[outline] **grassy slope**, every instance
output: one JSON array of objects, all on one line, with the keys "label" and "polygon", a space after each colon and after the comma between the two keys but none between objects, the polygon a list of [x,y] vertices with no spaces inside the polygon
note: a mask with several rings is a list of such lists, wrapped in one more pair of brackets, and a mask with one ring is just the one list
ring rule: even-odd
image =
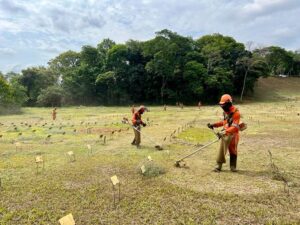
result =
[{"label": "grassy slope", "polygon": [[[248,123],[249,129],[241,134],[241,141],[239,146],[238,173],[228,172],[228,165],[224,166],[225,171],[219,174],[211,173],[218,146],[213,145],[186,161],[189,168],[178,169],[173,166],[174,161],[193,150],[187,143],[204,143],[215,138],[205,127],[205,123],[220,119],[221,112],[218,107],[204,107],[200,110],[190,107],[182,110],[171,106],[166,112],[160,107],[153,107],[150,112],[145,114],[144,119],[153,122],[142,131],[164,145],[165,151],[155,151],[151,143],[143,137],[143,148],[138,151],[130,145],[133,132],[124,125],[118,123],[124,115],[130,117],[129,108],[111,108],[95,107],[67,108],[59,109],[58,120],[53,126],[49,120],[51,109],[38,109],[26,108],[22,116],[2,116],[0,129],[3,136],[0,140],[0,175],[3,187],[0,193],[0,224],[56,224],[60,217],[72,212],[77,224],[260,224],[300,224],[300,169],[299,165],[300,127],[300,109],[299,102],[289,101],[280,104],[266,103],[253,103],[239,106],[244,120]],[[153,178],[147,178],[140,175],[138,171],[140,166],[145,163],[149,154],[157,163],[166,169],[166,174]],[[114,210],[112,201],[112,189],[109,177],[116,174],[121,182],[121,201]],[[285,191],[283,181],[274,179],[277,174],[270,169],[270,162],[267,150],[272,152],[274,162],[289,183]],[[35,174],[34,156],[39,153],[45,158],[45,171],[38,175]],[[172,131],[195,119],[193,127],[176,134],[176,139],[169,138]],[[77,159],[73,164],[69,162],[64,153],[73,150]],[[108,142],[105,146],[99,140],[99,134],[107,134]],[[91,144],[94,152],[92,156],[88,156],[85,144]],[[22,150],[15,150],[14,139],[22,143]],[[122,132],[110,137],[111,130],[118,130],[122,128]],[[96,129],[90,134],[85,133],[87,126]],[[50,142],[44,144],[47,134],[52,134]],[[19,124],[25,121],[32,124],[31,128]],[[16,123],[19,131],[15,132],[11,124]],[[59,129],[60,123],[64,124],[62,130]],[[49,122],[43,127],[45,121]],[[75,128],[77,133],[73,134]]]},{"label": "grassy slope", "polygon": [[255,89],[254,100],[265,101],[280,101],[300,99],[300,78],[295,78],[297,77],[291,78],[270,77],[268,78],[261,78],[258,82]]}]

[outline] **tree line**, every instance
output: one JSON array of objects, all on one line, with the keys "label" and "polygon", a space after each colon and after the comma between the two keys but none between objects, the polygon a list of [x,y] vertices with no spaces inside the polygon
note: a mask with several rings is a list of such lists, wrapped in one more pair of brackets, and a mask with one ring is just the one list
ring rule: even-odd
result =
[{"label": "tree line", "polygon": [[83,105],[113,105],[137,103],[160,104],[173,104],[178,101],[187,104],[195,104],[199,101],[206,102],[215,102],[221,94],[226,93],[234,95],[239,95],[242,101],[243,96],[253,92],[254,85],[258,78],[264,76],[284,74],[296,76],[300,76],[300,52],[292,52],[276,46],[266,47],[252,50],[246,49],[244,44],[238,42],[231,37],[218,34],[206,35],[194,40],[193,38],[183,36],[169,30],[163,30],[156,33],[155,38],[145,41],[128,40],[125,44],[118,44],[109,39],[104,39],[96,47],[88,45],[82,47],[80,52],[68,51],[62,53],[49,61],[47,67],[32,67],[24,69],[21,73],[14,73],[0,74],[0,97],[2,108],[8,105],[42,106]]}]

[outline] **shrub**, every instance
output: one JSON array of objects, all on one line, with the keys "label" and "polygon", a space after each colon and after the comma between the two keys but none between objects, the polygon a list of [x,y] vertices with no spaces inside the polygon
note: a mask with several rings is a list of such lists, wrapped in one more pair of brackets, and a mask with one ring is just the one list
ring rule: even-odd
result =
[{"label": "shrub", "polygon": [[146,177],[155,177],[165,173],[166,172],[164,168],[157,164],[153,161],[148,161],[143,164],[145,167],[145,171],[143,174],[140,168],[139,169],[139,173]]},{"label": "shrub", "polygon": [[51,107],[57,106],[61,106],[64,98],[64,93],[62,88],[58,86],[51,86],[46,89],[41,91],[41,93],[38,97],[37,101],[38,105],[42,106]]}]

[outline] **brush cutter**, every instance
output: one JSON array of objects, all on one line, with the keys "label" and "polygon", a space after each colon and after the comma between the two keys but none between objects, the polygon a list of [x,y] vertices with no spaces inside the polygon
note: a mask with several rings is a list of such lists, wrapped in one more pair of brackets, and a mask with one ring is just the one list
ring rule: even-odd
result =
[{"label": "brush cutter", "polygon": [[[158,150],[163,150],[162,146],[157,144],[157,143],[148,136],[144,135],[141,131],[136,128],[135,126],[131,125],[133,129],[134,129],[144,136],[145,138],[155,145],[154,147]],[[127,118],[123,118],[122,123],[130,125],[129,122]]]},{"label": "brush cutter", "polygon": [[[218,139],[215,140],[201,147],[188,155],[187,155],[184,157],[176,161],[175,164],[176,167],[182,167],[181,162],[182,164],[183,160],[195,154],[205,148],[219,141],[220,137],[219,136],[215,131],[214,129],[211,129]],[[185,166],[185,164],[182,165]]]},{"label": "brush cutter", "polygon": [[134,130],[135,129],[137,131],[141,134],[147,139],[154,144],[155,144],[155,148],[158,150],[162,150],[164,149],[153,140],[148,136],[147,136],[143,134],[142,134],[143,133],[134,126],[132,126]]},{"label": "brush cutter", "polygon": [[205,145],[193,152],[188,155],[187,155],[184,157],[176,161],[175,164],[176,167],[181,167],[181,162],[183,162],[183,160],[197,153],[203,149],[219,141],[219,138]]}]

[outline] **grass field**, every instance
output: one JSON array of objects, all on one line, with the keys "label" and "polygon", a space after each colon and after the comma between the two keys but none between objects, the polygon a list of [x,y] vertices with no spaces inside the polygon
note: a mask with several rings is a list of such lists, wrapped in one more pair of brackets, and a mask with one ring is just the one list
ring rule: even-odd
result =
[{"label": "grass field", "polygon": [[[141,131],[165,147],[163,151],[157,151],[149,140],[142,138],[142,148],[138,150],[130,144],[133,137],[133,130],[121,122],[123,117],[131,117],[129,107],[75,107],[58,109],[57,121],[51,122],[51,109],[41,108],[24,108],[22,115],[0,116],[0,176],[1,180],[0,203],[0,224],[59,224],[58,220],[69,213],[73,214],[76,224],[256,224],[300,224],[300,106],[297,97],[300,93],[300,85],[298,80],[299,89],[290,96],[288,90],[280,90],[280,95],[285,97],[276,102],[249,103],[238,106],[242,114],[242,120],[248,123],[248,129],[242,133],[239,146],[238,166],[239,172],[231,173],[228,168],[228,162],[224,167],[224,172],[218,173],[211,172],[214,166],[218,147],[218,143],[211,146],[194,156],[186,160],[187,168],[176,168],[173,163],[181,157],[195,150],[198,144],[205,144],[216,138],[206,126],[208,122],[218,121],[222,113],[218,106],[206,106],[199,109],[195,107],[186,107],[182,109],[169,106],[165,112],[162,107],[150,107],[150,111],[142,117],[149,125]],[[154,177],[143,176],[140,171],[141,165],[149,165],[148,156],[153,159],[153,164],[163,169],[165,173]],[[121,182],[120,200],[114,208],[112,184],[109,178],[116,174]],[[44,171],[41,167],[37,172],[35,158],[38,154],[42,156],[44,161]],[[76,160],[71,162],[67,153],[73,150]],[[92,152],[89,152],[87,145],[91,146]],[[272,161],[268,152],[272,152]]]},{"label": "grass field", "polygon": [[255,92],[253,98],[254,96],[255,101],[259,101],[274,102],[300,100],[300,83],[299,78],[295,77],[284,78],[276,77],[269,77],[267,78],[260,78],[256,86]]}]

